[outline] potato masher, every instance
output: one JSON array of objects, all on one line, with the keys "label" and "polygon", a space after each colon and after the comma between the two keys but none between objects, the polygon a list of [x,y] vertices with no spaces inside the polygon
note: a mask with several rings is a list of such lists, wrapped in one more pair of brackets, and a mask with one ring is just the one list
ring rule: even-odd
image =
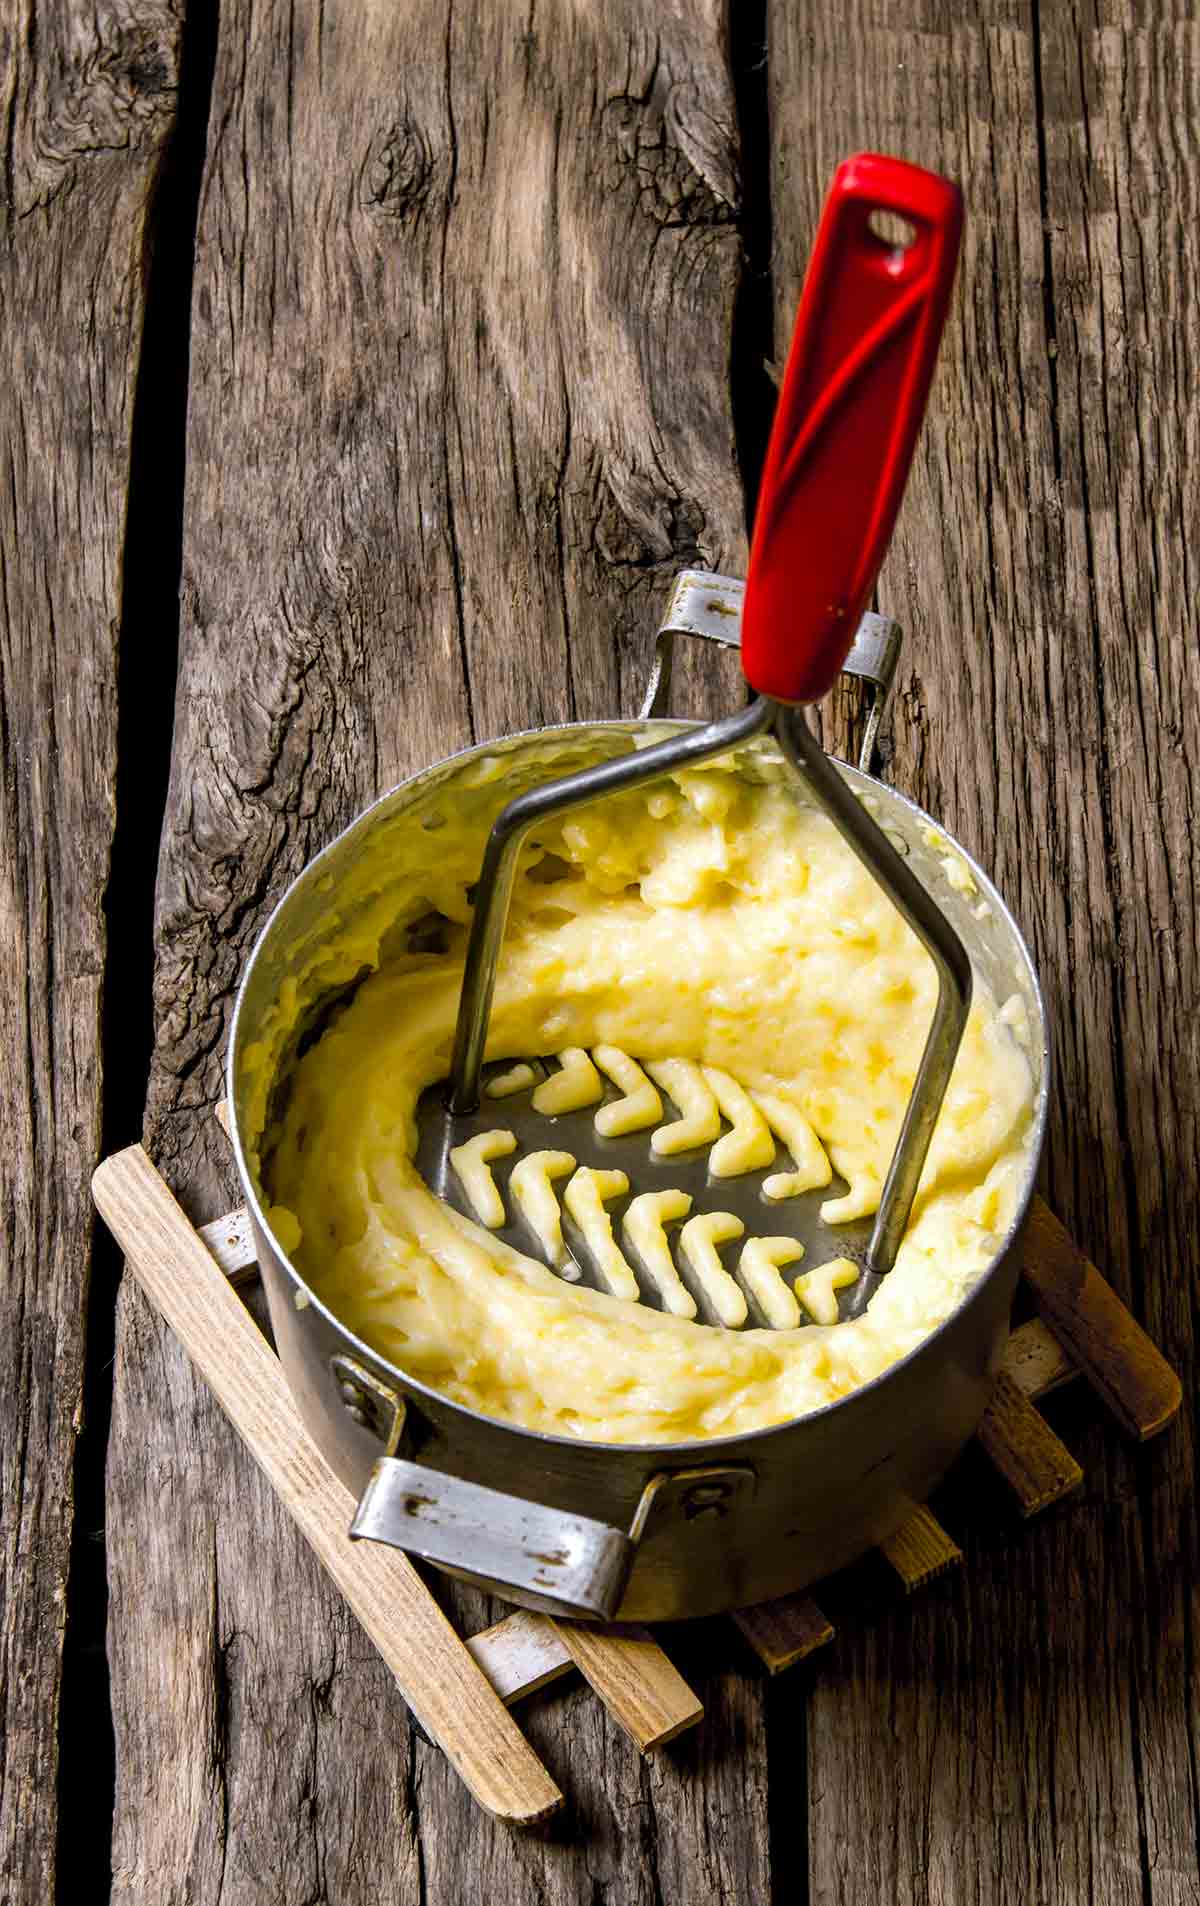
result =
[{"label": "potato masher", "polygon": [[[948,920],[825,755],[800,711],[826,694],[845,659],[887,547],[908,475],[949,303],[962,230],[962,196],[952,183],[901,161],[867,154],[846,161],[834,175],[806,278],[764,469],[742,609],[742,664],[754,700],[735,714],[532,788],[508,804],[492,826],[477,883],[450,1077],[423,1094],[418,1113],[417,1165],[434,1192],[472,1217],[480,1216],[450,1155],[490,1128],[504,1126],[518,1139],[516,1158],[553,1144],[598,1172],[622,1168],[639,1196],[646,1182],[665,1182],[650,1166],[645,1132],[620,1139],[598,1130],[590,1109],[546,1120],[525,1092],[480,1103],[483,1058],[496,974],[520,848],[532,829],[555,816],[723,754],[770,733],[792,771],[887,894],[935,962],[939,990],[933,1018],[871,1231],[821,1223],[811,1191],[774,1207],[765,1226],[758,1178],[709,1180],[704,1150],[671,1158],[671,1181],[726,1209],[753,1200],[757,1229],[786,1230],[806,1245],[805,1268],[848,1257],[860,1270],[836,1301],[840,1319],[860,1314],[896,1260],[966,1021],[973,987],[969,957]],[[583,1249],[568,1216],[549,1253],[543,1228],[540,1253],[561,1273],[684,1314],[666,1264],[629,1284]],[[752,1313],[729,1297],[734,1281],[713,1257],[702,1320],[737,1326]],[[499,1195],[493,1227],[527,1251],[532,1244]],[[878,231],[881,214],[905,222],[912,241],[899,246]],[[776,1316],[756,1298],[752,1312],[764,1322],[789,1322],[776,1279]]]}]

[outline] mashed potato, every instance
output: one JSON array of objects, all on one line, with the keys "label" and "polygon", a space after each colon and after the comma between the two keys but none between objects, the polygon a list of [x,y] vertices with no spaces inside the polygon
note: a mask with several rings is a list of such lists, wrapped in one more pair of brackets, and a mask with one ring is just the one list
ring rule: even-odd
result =
[{"label": "mashed potato", "polygon": [[[416,1104],[423,1089],[447,1073],[482,829],[468,799],[409,830],[403,879],[360,876],[357,903],[331,891],[346,926],[313,955],[308,974],[282,980],[267,1034],[243,1054],[238,1100],[273,1229],[312,1290],[377,1351],[425,1383],[482,1412],[537,1430],[607,1441],[685,1440],[755,1430],[829,1403],[901,1358],[950,1312],[989,1261],[1014,1214],[1026,1171],[1035,1086],[1019,1036],[978,974],[968,1027],[897,1265],[862,1319],[842,1324],[725,1330],[570,1283],[436,1200],[413,1168]],[[798,1110],[849,1189],[842,1212],[875,1210],[936,999],[935,971],[918,942],[821,813],[800,801],[759,746],[754,776],[722,761],[543,826],[523,852],[490,1026],[488,1059],[507,1060],[612,1046],[668,1081],[678,1060],[723,1072],[752,1097]],[[273,1098],[274,1075],[307,993],[338,978],[358,981],[327,1028],[290,1066],[290,1090]],[[437,951],[400,929],[431,912],[450,924]],[[787,1199],[763,1204],[763,1234],[787,1233]],[[662,1125],[681,1111],[664,1095]]]}]

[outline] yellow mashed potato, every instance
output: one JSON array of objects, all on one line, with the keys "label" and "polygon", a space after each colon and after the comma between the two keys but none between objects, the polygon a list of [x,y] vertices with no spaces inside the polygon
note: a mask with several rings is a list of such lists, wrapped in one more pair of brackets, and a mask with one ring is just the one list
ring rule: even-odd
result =
[{"label": "yellow mashed potato", "polygon": [[[347,907],[342,940],[313,953],[309,974],[282,982],[267,1034],[244,1054],[238,1088],[243,1122],[273,1228],[308,1285],[358,1335],[405,1371],[472,1408],[537,1430],[607,1441],[685,1440],[756,1430],[829,1403],[901,1358],[953,1309],[990,1259],[1016,1208],[1027,1166],[1034,1087],[1019,1014],[1003,1015],[979,974],[967,1030],[900,1258],[864,1317],[841,1325],[726,1331],[567,1282],[436,1200],[413,1168],[416,1100],[448,1067],[482,827],[467,803],[428,822],[398,884],[362,876],[357,906]],[[522,856],[491,1021],[487,1057],[497,1060],[611,1045],[643,1062],[685,1059],[728,1072],[749,1092],[785,1096],[804,1113],[860,1211],[874,1211],[937,996],[933,965],[825,818],[780,783],[763,746],[756,780],[723,762],[584,811],[541,829]],[[276,1104],[270,1086],[307,987],[366,972],[346,1005],[292,1068],[290,1089]],[[445,952],[415,952],[397,928],[432,909],[453,923]],[[787,1232],[787,1202],[764,1204],[763,1233]]]}]

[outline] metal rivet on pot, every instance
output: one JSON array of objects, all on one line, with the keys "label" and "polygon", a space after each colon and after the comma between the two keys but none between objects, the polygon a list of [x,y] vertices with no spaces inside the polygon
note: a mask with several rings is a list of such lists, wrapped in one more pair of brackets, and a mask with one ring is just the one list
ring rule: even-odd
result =
[{"label": "metal rivet on pot", "polygon": [[700,1516],[722,1515],[726,1512],[728,1492],[727,1486],[722,1483],[697,1484],[688,1491],[683,1500],[684,1514],[689,1519],[695,1519]]},{"label": "metal rivet on pot", "polygon": [[347,1414],[355,1424],[381,1439],[389,1456],[395,1453],[405,1421],[404,1402],[371,1372],[344,1354],[339,1353],[330,1359],[331,1373],[335,1379],[338,1395]]},{"label": "metal rivet on pot", "polygon": [[352,1380],[344,1379],[339,1383],[339,1391],[348,1415],[360,1428],[373,1428],[370,1412],[366,1406],[360,1389]]}]

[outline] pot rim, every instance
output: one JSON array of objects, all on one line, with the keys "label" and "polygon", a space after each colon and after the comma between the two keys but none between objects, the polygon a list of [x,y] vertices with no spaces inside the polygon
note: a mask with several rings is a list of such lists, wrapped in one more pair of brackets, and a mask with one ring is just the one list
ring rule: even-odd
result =
[{"label": "pot rim", "polygon": [[378,795],[304,866],[282,893],[257,937],[241,977],[228,1036],[225,1075],[231,1142],[239,1180],[254,1223],[268,1241],[294,1288],[354,1352],[388,1373],[404,1395],[425,1399],[490,1431],[498,1430],[551,1447],[649,1459],[696,1459],[697,1451],[736,1451],[799,1425],[864,1402],[919,1357],[929,1354],[949,1327],[970,1307],[1003,1265],[1018,1240],[1033,1197],[1045,1139],[1052,1080],[1052,1051],[1045,1000],[1037,967],[1007,903],[975,859],[943,825],[901,790],[849,763],[830,757],[856,789],[878,790],[942,836],[950,849],[965,861],[984,898],[1006,925],[1028,969],[1041,1033],[1041,1076],[1031,1122],[1027,1176],[1012,1220],[990,1260],[959,1301],[913,1348],[872,1378],[825,1405],[756,1429],[684,1441],[610,1442],[535,1429],[474,1409],[414,1377],[358,1336],[321,1299],[298,1272],[267,1221],[242,1148],[235,1079],[241,1017],[250,978],[279,917],[296,892],[355,833],[402,792],[415,797],[424,785],[483,755],[515,751],[522,743],[584,736],[599,730],[639,736],[658,729],[669,733],[705,725],[695,720],[656,717],[567,723],[523,731],[456,750]]}]

